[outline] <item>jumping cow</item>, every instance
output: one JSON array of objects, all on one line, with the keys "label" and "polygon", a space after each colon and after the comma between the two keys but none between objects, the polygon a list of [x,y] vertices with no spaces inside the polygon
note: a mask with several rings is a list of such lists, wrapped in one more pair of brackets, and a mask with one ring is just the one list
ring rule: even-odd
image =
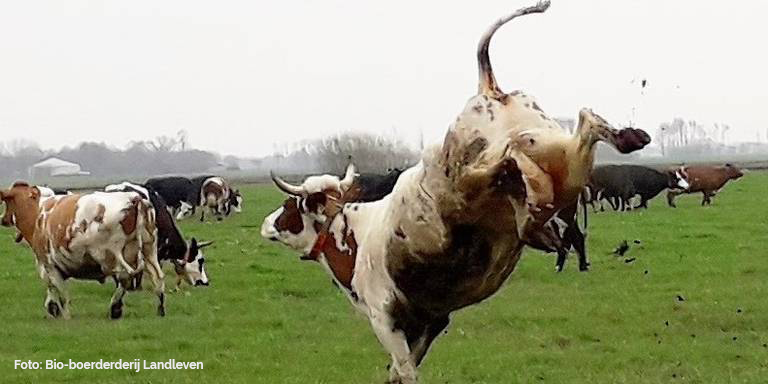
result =
[{"label": "jumping cow", "polygon": [[[134,192],[149,200],[155,210],[158,236],[157,249],[158,261],[167,261],[173,263],[177,277],[175,285],[176,290],[180,289],[183,281],[195,286],[209,286],[209,278],[205,266],[205,259],[202,249],[212,244],[212,242],[199,242],[193,237],[188,244],[184,239],[165,203],[164,199],[152,187],[126,182],[105,187],[106,192]],[[131,288],[138,288],[141,284],[141,275],[139,274]]]},{"label": "jumping cow", "polygon": [[603,119],[585,108],[580,113],[580,123],[575,135],[569,135],[553,120],[546,116],[533,98],[520,92],[502,93],[495,80],[488,57],[490,39],[499,27],[518,16],[545,11],[549,2],[520,10],[496,22],[481,39],[477,53],[480,76],[478,94],[469,99],[464,110],[451,126],[442,145],[426,148],[420,162],[400,175],[392,191],[379,201],[348,203],[347,193],[352,190],[356,176],[351,164],[343,178],[331,175],[310,176],[300,185],[292,185],[275,176],[275,184],[288,196],[283,205],[265,219],[261,234],[302,252],[302,258],[321,263],[354,306],[367,316],[380,342],[391,356],[390,383],[413,383],[417,381],[417,370],[433,341],[447,326],[452,312],[487,299],[497,291],[515,268],[525,244],[541,247],[563,247],[562,241],[549,224],[554,215],[575,203],[585,184],[593,164],[595,144],[604,140],[625,154],[640,149],[651,140],[646,133],[635,129],[616,130]]},{"label": "jumping cow", "polygon": [[684,166],[680,168],[679,172],[687,181],[690,186],[684,190],[678,191],[669,191],[667,195],[668,203],[671,207],[676,207],[674,201],[676,196],[685,193],[696,193],[701,192],[703,196],[701,205],[711,205],[711,199],[728,181],[737,179],[743,176],[743,172],[738,168],[729,163],[723,166]]},{"label": "jumping cow", "polygon": [[151,277],[159,303],[157,309],[158,316],[165,316],[163,273],[157,258],[157,233],[154,210],[148,200],[133,192],[77,194],[48,199],[40,206],[40,189],[23,182],[16,182],[10,189],[0,191],[0,197],[7,207],[2,220],[2,226],[16,226],[35,253],[39,277],[47,284],[47,296],[44,304],[49,316],[70,318],[69,298],[64,284],[66,279],[71,278],[104,281],[108,277],[115,277],[118,283],[111,300],[110,315],[113,319],[122,317],[123,298],[131,279],[139,272],[146,268]]}]

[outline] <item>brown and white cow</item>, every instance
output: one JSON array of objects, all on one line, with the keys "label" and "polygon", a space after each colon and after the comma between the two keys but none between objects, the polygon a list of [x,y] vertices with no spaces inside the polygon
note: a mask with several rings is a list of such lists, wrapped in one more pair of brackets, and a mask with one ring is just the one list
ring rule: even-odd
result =
[{"label": "brown and white cow", "polygon": [[390,382],[412,383],[417,380],[417,369],[432,342],[447,325],[452,312],[484,300],[496,292],[514,269],[526,243],[539,247],[558,246],[559,238],[548,224],[553,215],[576,201],[587,180],[593,161],[596,141],[606,141],[622,152],[637,150],[649,142],[649,136],[640,130],[628,129],[618,131],[590,110],[582,109],[577,134],[571,137],[544,114],[532,98],[519,92],[505,94],[497,87],[488,58],[488,46],[493,33],[503,24],[519,16],[546,11],[549,2],[520,10],[494,24],[483,37],[478,48],[480,75],[479,94],[473,97],[451,127],[442,146],[433,146],[425,151],[420,162],[400,175],[391,193],[379,200],[365,203],[349,203],[346,195],[354,184],[354,168],[350,166],[344,178],[328,175],[308,177],[301,185],[291,185],[275,176],[275,184],[289,196],[284,205],[266,218],[261,233],[304,253],[303,259],[317,260],[326,268],[354,305],[367,316],[378,339],[391,356]]},{"label": "brown and white cow", "polygon": [[155,213],[150,204],[137,193],[127,192],[79,194],[49,198],[41,206],[39,188],[18,181],[10,189],[0,191],[0,197],[7,207],[2,220],[3,226],[15,226],[30,245],[36,257],[39,276],[47,284],[46,310],[53,317],[70,318],[70,304],[64,281],[69,278],[104,281],[108,277],[115,277],[118,283],[111,300],[110,315],[113,319],[122,316],[123,298],[131,278],[137,273],[146,269],[150,275],[159,301],[157,311],[160,316],[165,315],[163,274],[157,259],[157,232],[155,224]]},{"label": "brown and white cow", "polygon": [[688,189],[680,190],[670,190],[667,195],[668,203],[671,207],[676,207],[674,201],[676,196],[683,194],[697,193],[701,192],[703,196],[701,205],[711,205],[712,199],[728,181],[737,179],[743,176],[743,172],[738,168],[729,163],[722,166],[708,166],[704,165],[688,166],[684,166],[679,169],[679,173],[683,176],[689,185]]}]

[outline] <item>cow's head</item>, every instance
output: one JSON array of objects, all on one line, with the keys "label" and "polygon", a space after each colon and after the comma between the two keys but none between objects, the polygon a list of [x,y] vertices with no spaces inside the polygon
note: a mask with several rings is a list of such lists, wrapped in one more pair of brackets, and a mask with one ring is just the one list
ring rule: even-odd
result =
[{"label": "cow's head", "polygon": [[352,185],[356,175],[354,166],[350,163],[343,178],[332,175],[309,176],[301,185],[293,185],[272,174],[272,179],[276,186],[288,196],[282,206],[265,218],[261,230],[262,237],[274,241],[278,241],[306,255],[310,254],[324,223],[337,212],[332,212],[334,205]]},{"label": "cow's head", "polygon": [[202,249],[212,244],[212,241],[198,243],[196,239],[192,238],[188,246],[188,251],[183,261],[175,261],[175,268],[178,276],[179,276],[188,283],[195,286],[208,286],[210,282],[205,265],[205,258]]},{"label": "cow's head", "polygon": [[666,172],[668,184],[667,183],[667,188],[672,189],[679,189],[686,190],[690,188],[690,185],[687,179],[687,175],[684,174],[683,167],[678,169],[669,170]]},{"label": "cow's head", "polygon": [[727,175],[729,179],[737,179],[743,176],[744,175],[742,170],[735,166],[727,162],[724,166]]},{"label": "cow's head", "polygon": [[177,214],[176,217],[177,220],[181,220],[185,218],[190,217],[195,214],[195,206],[184,201],[182,201],[181,200],[179,209]]},{"label": "cow's head", "polygon": [[0,191],[0,198],[6,207],[5,211],[1,220],[0,224],[7,227],[18,226],[19,217],[25,217],[31,219],[33,224],[36,219],[40,198],[40,193],[39,189],[24,182],[15,182],[10,189]]},{"label": "cow's head", "polygon": [[233,212],[236,213],[242,213],[243,199],[241,193],[236,189],[231,189],[229,197],[227,202],[226,211],[227,216]]}]

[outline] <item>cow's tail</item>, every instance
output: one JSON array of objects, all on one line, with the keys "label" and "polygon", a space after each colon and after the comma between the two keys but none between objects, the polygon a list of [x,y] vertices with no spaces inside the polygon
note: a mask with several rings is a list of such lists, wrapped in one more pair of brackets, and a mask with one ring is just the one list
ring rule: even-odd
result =
[{"label": "cow's tail", "polygon": [[478,94],[486,95],[497,99],[502,97],[504,94],[499,87],[494,76],[488,53],[491,39],[496,31],[502,26],[508,22],[518,17],[533,13],[542,13],[546,11],[550,4],[549,0],[539,2],[534,6],[519,9],[513,13],[498,20],[483,34],[478,44],[477,55],[479,74],[479,81]]}]

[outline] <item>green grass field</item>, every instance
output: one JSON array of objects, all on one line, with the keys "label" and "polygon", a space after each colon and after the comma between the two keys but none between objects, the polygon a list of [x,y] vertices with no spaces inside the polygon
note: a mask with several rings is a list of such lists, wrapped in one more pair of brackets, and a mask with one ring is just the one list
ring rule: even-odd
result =
[{"label": "green grass field", "polygon": [[[653,201],[648,211],[619,214],[611,212],[591,216],[588,244],[592,272],[578,273],[574,256],[562,274],[554,274],[554,256],[529,251],[500,292],[490,300],[455,314],[447,334],[439,337],[420,372],[423,383],[729,383],[734,382],[765,383],[768,376],[768,173],[751,172],[738,182],[729,184],[710,207],[699,207],[700,196],[680,196],[677,210],[668,208],[662,196]],[[108,319],[108,303],[114,285],[70,280],[73,319],[67,321],[46,319],[43,308],[44,290],[36,275],[31,250],[13,243],[13,232],[3,228],[0,233],[0,383],[92,382],[105,383],[384,383],[389,360],[362,315],[357,314],[318,265],[300,261],[295,253],[260,238],[259,229],[263,217],[283,200],[272,186],[245,187],[245,212],[220,223],[182,222],[185,235],[217,242],[206,251],[212,286],[168,294],[168,317],[155,317],[155,299],[149,291],[126,295],[125,317],[117,322]],[[13,370],[15,359],[43,362],[49,359],[83,361],[133,359],[203,361],[203,371],[79,371]],[[642,241],[620,259],[610,253],[623,239]],[[168,286],[172,285],[172,268],[166,268]]]}]

